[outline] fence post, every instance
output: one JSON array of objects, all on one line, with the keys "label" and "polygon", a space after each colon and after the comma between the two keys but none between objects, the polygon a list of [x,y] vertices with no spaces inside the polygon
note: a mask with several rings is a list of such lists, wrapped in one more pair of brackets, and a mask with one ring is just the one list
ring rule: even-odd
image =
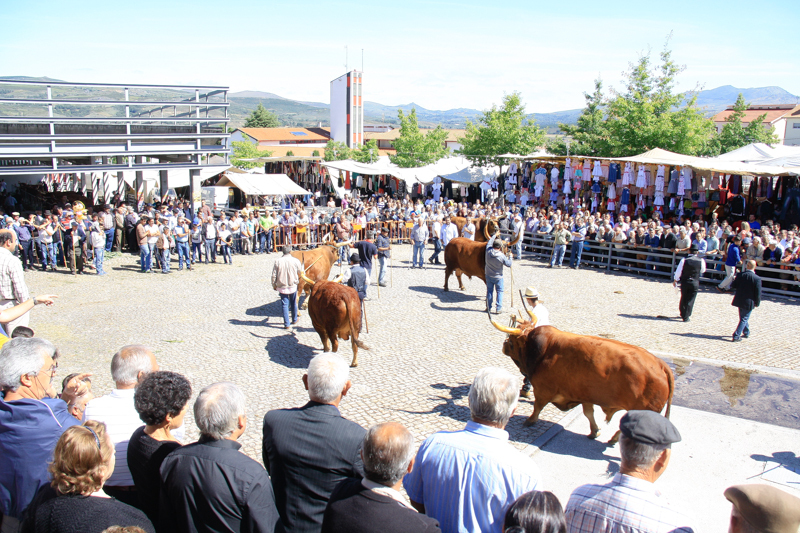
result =
[{"label": "fence post", "polygon": [[672,251],[671,267],[670,272],[670,278],[671,280],[674,276],[676,268],[676,253],[674,249]]},{"label": "fence post", "polygon": [[611,271],[611,266],[613,249],[614,247],[612,243],[609,243],[608,248],[608,256],[606,268],[607,271]]}]

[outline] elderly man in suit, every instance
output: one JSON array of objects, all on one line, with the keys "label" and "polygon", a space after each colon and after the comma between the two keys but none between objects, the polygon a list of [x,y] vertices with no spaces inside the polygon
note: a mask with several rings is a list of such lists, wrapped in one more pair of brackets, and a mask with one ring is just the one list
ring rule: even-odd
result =
[{"label": "elderly man in suit", "polygon": [[755,274],[756,262],[749,259],[746,263],[746,271],[738,275],[730,286],[735,290],[735,295],[732,302],[732,305],[739,308],[739,323],[732,337],[732,342],[739,342],[743,338],[748,338],[750,334],[749,325],[749,318],[754,308],[760,305],[762,290],[762,282],[760,277]]},{"label": "elderly man in suit", "polygon": [[336,353],[323,353],[313,358],[303,379],[310,401],[302,407],[269,411],[264,417],[262,455],[264,464],[270,475],[278,509],[287,532],[319,532],[322,525],[324,511],[334,488],[346,478],[361,478],[363,470],[360,451],[366,430],[341,416],[338,406],[351,387],[348,364]]}]

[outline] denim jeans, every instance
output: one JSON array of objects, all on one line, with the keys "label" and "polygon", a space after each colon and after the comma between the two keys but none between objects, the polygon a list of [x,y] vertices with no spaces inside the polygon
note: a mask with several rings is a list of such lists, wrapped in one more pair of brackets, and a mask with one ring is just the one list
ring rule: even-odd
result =
[{"label": "denim jeans", "polygon": [[225,263],[232,263],[232,259],[231,246],[226,244],[222,244],[221,247],[221,252],[223,259]]},{"label": "denim jeans", "polygon": [[438,257],[443,248],[440,238],[433,238],[434,249],[434,253],[431,255],[430,260],[431,262],[438,263],[439,261]]},{"label": "denim jeans", "polygon": [[[267,253],[271,253],[274,247],[274,229],[271,229],[266,233],[267,245],[266,251]],[[264,252],[263,245],[261,251]]]},{"label": "denim jeans", "polygon": [[[289,294],[285,294],[279,293],[280,296],[285,327],[289,327],[291,323],[297,320],[297,315],[298,311],[297,304],[297,293],[295,292]],[[290,314],[291,316],[291,322],[290,319]]]},{"label": "denim jeans", "polygon": [[414,241],[413,245],[412,266],[424,267],[424,260],[423,256],[425,248],[425,241],[419,242]]},{"label": "denim jeans", "polygon": [[241,248],[241,241],[242,237],[240,232],[236,232],[238,233],[233,233],[233,239],[231,253],[241,253],[242,249]]},{"label": "denim jeans", "polygon": [[736,330],[733,335],[733,338],[736,339],[743,337],[747,338],[750,334],[749,325],[749,318],[753,310],[747,310],[744,308],[738,308],[740,320]]},{"label": "denim jeans", "polygon": [[205,239],[205,260],[207,264],[209,261],[209,255],[212,261],[216,262],[216,239]]},{"label": "denim jeans", "polygon": [[191,264],[189,248],[189,242],[184,242],[178,241],[176,245],[179,261],[179,269],[184,268],[184,263],[188,268]]},{"label": "denim jeans", "polygon": [[55,252],[55,248],[53,243],[40,243],[40,249],[42,264],[42,269],[46,271],[47,264],[49,260],[51,268],[56,268],[57,264]]},{"label": "denim jeans", "polygon": [[111,251],[114,243],[115,229],[111,228],[105,230],[106,240],[105,251]]},{"label": "denim jeans", "polygon": [[583,249],[585,242],[583,239],[578,241],[573,241],[572,246],[569,267],[576,267],[580,265],[581,258]]},{"label": "denim jeans", "polygon": [[341,246],[339,249],[339,261],[340,261],[345,265],[349,264],[348,254],[349,248],[345,246]]},{"label": "denim jeans", "polygon": [[521,259],[522,245],[522,238],[520,238],[520,240],[513,247],[514,255],[516,259]]},{"label": "denim jeans", "polygon": [[192,242],[191,246],[192,248],[191,254],[192,256],[192,263],[198,262],[202,262],[203,252],[203,242]]},{"label": "denim jeans", "polygon": [[164,249],[158,249],[157,251],[159,258],[160,256],[162,272],[167,273],[170,271],[170,248]]},{"label": "denim jeans", "polygon": [[379,267],[378,282],[381,284],[385,284],[385,280],[387,271],[387,258],[382,256],[378,256]]},{"label": "denim jeans", "polygon": [[140,248],[140,254],[141,272],[146,272],[151,270],[152,264],[152,259],[149,245],[141,245]]},{"label": "denim jeans", "polygon": [[103,265],[104,255],[106,250],[103,248],[96,248],[94,251],[94,261],[96,272],[99,275],[105,274],[103,269]]},{"label": "denim jeans", "polygon": [[560,245],[555,245],[552,258],[550,264],[552,266],[556,264],[557,262],[560,267],[562,264],[566,249],[566,244],[562,244]]},{"label": "denim jeans", "polygon": [[504,282],[503,278],[495,279],[487,277],[486,281],[487,291],[487,309],[491,311],[494,293],[496,292],[497,298],[496,310],[499,311],[502,309],[503,294],[504,288]]}]

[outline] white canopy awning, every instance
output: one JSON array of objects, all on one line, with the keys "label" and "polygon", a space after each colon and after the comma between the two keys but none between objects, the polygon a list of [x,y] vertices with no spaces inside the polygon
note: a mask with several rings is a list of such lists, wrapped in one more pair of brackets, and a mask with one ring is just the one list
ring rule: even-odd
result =
[{"label": "white canopy awning", "polygon": [[286,174],[262,174],[240,173],[228,173],[215,185],[220,186],[236,187],[247,195],[307,195],[311,193],[295,183]]},{"label": "white canopy awning", "polygon": [[[185,187],[189,186],[190,172],[188,169],[177,169],[175,170],[167,170],[168,174],[168,187],[171,188]],[[209,165],[200,169],[200,181],[202,181],[226,171],[231,168],[230,165]],[[160,179],[160,172],[156,170],[145,170],[140,172],[142,172],[144,181],[153,181],[158,182]],[[135,187],[136,171],[123,171],[123,179],[129,186]]]},{"label": "white canopy awning", "polygon": [[705,158],[674,153],[663,149],[656,148],[645,153],[628,157],[612,158],[608,160],[632,162],[646,164],[682,166],[688,166],[697,170],[703,170],[731,174],[760,175],[782,175],[792,173],[788,169],[783,167],[752,164],[735,161],[728,161],[717,158]]},{"label": "white canopy awning", "polygon": [[430,184],[437,176],[450,180],[462,183],[474,183],[483,181],[484,177],[490,175],[494,177],[498,175],[498,169],[495,165],[482,169],[472,169],[470,161],[461,156],[445,158],[435,163],[421,167],[409,168],[402,168],[390,162],[389,156],[382,156],[373,164],[360,163],[352,160],[325,162],[321,163],[330,169],[345,171],[366,175],[389,175],[402,180],[409,184],[421,183]]}]

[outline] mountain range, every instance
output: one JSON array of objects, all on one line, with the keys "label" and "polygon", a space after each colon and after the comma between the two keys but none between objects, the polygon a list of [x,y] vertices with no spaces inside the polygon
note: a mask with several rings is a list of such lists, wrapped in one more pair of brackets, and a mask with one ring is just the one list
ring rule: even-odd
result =
[{"label": "mountain range", "polygon": [[[294,100],[269,92],[248,90],[228,94],[230,105],[229,111],[231,128],[241,127],[247,118],[259,103],[277,115],[284,126],[329,126],[329,103]],[[386,105],[370,101],[364,101],[365,123],[379,123],[398,124],[398,109],[407,113],[416,108],[419,125],[426,128],[440,125],[449,129],[464,129],[467,119],[475,121],[483,114],[481,110],[466,108],[443,110],[429,110],[412,102],[404,105]],[[740,92],[750,104],[800,104],[800,98],[777,86],[754,88],[738,88],[727,85],[698,92],[698,104],[708,116],[712,116],[735,102]],[[582,108],[548,113],[532,113],[527,116],[550,133],[558,133],[558,123],[575,124]],[[61,97],[70,98],[90,91],[96,98],[116,99],[115,89],[81,89],[65,87],[54,89]],[[44,91],[40,87],[0,85],[0,98],[26,98]],[[185,99],[187,92],[167,89],[141,90],[138,98]],[[0,104],[0,115],[14,115],[25,114],[21,107],[26,104]],[[56,113],[77,116],[96,106],[86,106],[81,110],[61,108],[56,106]],[[37,81],[60,81],[55,79],[18,76],[10,76],[1,78]],[[109,110],[109,114],[118,114],[121,110]],[[103,109],[94,109],[93,112],[106,113]]]},{"label": "mountain range", "polygon": [[[294,126],[315,125],[321,122],[327,126],[329,104],[318,102],[299,101],[286,98],[273,93],[257,91],[243,91],[229,94],[229,98],[232,103],[232,122],[234,127],[242,125],[251,110],[260,102],[266,107],[279,115],[284,124]],[[482,114],[481,110],[466,108],[459,108],[447,110],[430,110],[413,103],[391,106],[365,100],[364,107],[365,122],[398,124],[397,114],[399,109],[407,113],[416,108],[419,125],[425,127],[434,127],[439,124],[446,128],[464,128],[467,118],[475,122]],[[737,88],[729,85],[700,91],[697,100],[698,105],[710,117],[723,110],[734,103],[741,92],[749,104],[800,104],[800,98],[777,86],[754,88]],[[572,109],[548,113],[532,113],[527,117],[553,134],[557,131],[559,123],[574,124],[583,109]]]}]

